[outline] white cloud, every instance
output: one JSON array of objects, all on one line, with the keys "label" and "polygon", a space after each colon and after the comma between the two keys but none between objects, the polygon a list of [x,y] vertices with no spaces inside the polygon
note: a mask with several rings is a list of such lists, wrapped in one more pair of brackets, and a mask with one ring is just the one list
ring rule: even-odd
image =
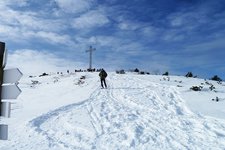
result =
[{"label": "white cloud", "polygon": [[150,39],[148,40],[153,40],[157,38],[155,37],[159,35],[158,34],[162,31],[160,29],[149,25],[149,26],[144,27],[141,29],[141,33],[146,37]]},{"label": "white cloud", "polygon": [[161,37],[162,39],[168,42],[172,42],[170,41],[174,42],[177,41],[181,41],[185,39],[185,33],[181,34],[183,33],[180,33],[180,31],[174,30],[167,30],[169,31],[165,31]]},{"label": "white cloud", "polygon": [[27,1],[29,0],[12,0],[14,1],[10,0],[3,0],[1,1],[0,2],[0,8],[2,6],[13,5],[22,6],[26,6],[27,5]]},{"label": "white cloud", "polygon": [[76,68],[84,68],[81,66],[85,66],[82,63],[78,62],[71,61],[63,59],[53,54],[52,53],[39,51],[26,49],[20,49],[22,50],[17,50],[12,53],[9,53],[7,61],[7,68],[18,68],[22,71],[24,75],[36,75],[40,74],[44,72],[48,73],[52,72],[63,71],[65,72],[67,69],[71,69],[73,70]]},{"label": "white cloud", "polygon": [[40,42],[41,41],[44,41],[53,44],[62,44],[70,46],[75,44],[74,43],[71,38],[70,36],[56,33],[54,32],[50,32],[40,31],[36,32],[31,30],[27,30],[23,28],[9,26],[0,24],[0,37],[5,40],[7,41],[11,41],[23,43],[35,38],[38,38]]},{"label": "white cloud", "polygon": [[112,36],[94,36],[96,37],[92,37],[87,41],[92,41],[93,39],[95,40],[95,44],[98,44],[100,46],[117,47],[119,47],[119,44],[120,46],[123,42],[123,40],[118,37]]},{"label": "white cloud", "polygon": [[121,30],[134,30],[142,28],[144,25],[144,24],[132,22],[130,21],[123,21],[119,23],[118,26]]},{"label": "white cloud", "polygon": [[177,17],[170,20],[172,21],[170,22],[172,26],[176,26],[174,27],[179,26],[183,25],[184,20],[185,19],[181,17]]},{"label": "white cloud", "polygon": [[159,37],[158,35],[161,31],[162,30],[158,28],[153,26],[148,23],[144,22],[131,21],[123,20],[123,18],[119,18],[119,20],[118,18],[119,24],[117,25],[119,29],[120,30],[124,31],[131,33],[137,32],[135,33],[139,35],[143,38],[148,38],[149,41],[153,41],[154,40],[158,37]]},{"label": "white cloud", "polygon": [[104,13],[104,11],[100,10],[92,10],[94,11],[90,11],[84,14],[77,18],[75,18],[72,24],[74,28],[79,29],[87,28],[100,27],[108,23],[109,23],[109,19],[108,18]]},{"label": "white cloud", "polygon": [[220,39],[214,39],[210,41],[207,41],[196,44],[194,44],[187,46],[183,52],[194,53],[201,53],[205,52],[203,53],[214,52],[216,49],[218,54],[220,52],[217,50],[223,50],[225,46],[225,42],[224,37]]},{"label": "white cloud", "polygon": [[13,27],[5,25],[1,25],[0,23],[0,37],[5,40],[8,39],[16,39],[13,41],[18,41],[19,39],[19,35],[21,34],[17,34],[20,32],[18,28],[17,27]]},{"label": "white cloud", "polygon": [[92,5],[93,1],[94,0],[55,0],[55,1],[60,8],[65,12],[70,13],[79,13],[84,12],[90,9]]},{"label": "white cloud", "polygon": [[37,32],[36,33],[34,32],[32,32],[26,34],[32,37],[36,37],[49,42],[55,44],[61,44],[72,45],[74,42],[71,40],[70,36],[66,35],[60,35],[56,33],[52,32],[48,32],[41,31]]},{"label": "white cloud", "polygon": [[0,7],[0,16],[1,24],[7,25],[10,26],[14,26],[26,29],[27,30],[35,30],[54,31],[58,31],[62,30],[66,28],[65,22],[61,21],[63,20],[55,19],[47,19],[35,12],[26,12],[16,11],[8,7]]},{"label": "white cloud", "polygon": [[135,30],[139,28],[139,26],[129,23],[125,22],[121,22],[123,23],[119,23],[118,27],[122,30]]},{"label": "white cloud", "polygon": [[[55,44],[62,44],[71,45],[74,43],[69,35],[60,34],[58,33],[67,27],[65,26],[67,26],[63,20],[59,19],[49,19],[39,15],[37,12],[33,12],[25,11],[25,12],[13,10],[12,8],[8,6],[8,5],[12,4],[8,1],[5,1],[4,4],[1,0],[0,5],[0,38],[1,38],[7,41],[20,42],[24,43],[29,41],[30,39],[34,38],[38,38],[43,41]],[[23,0],[18,0],[18,2],[22,1]]]},{"label": "white cloud", "polygon": [[188,31],[192,31],[201,26],[205,24],[205,23],[209,23],[210,18],[207,16],[207,12],[203,11],[199,9],[191,9],[193,10],[187,9],[183,9],[185,10],[169,14],[167,18],[168,22],[171,26],[171,27],[176,28],[182,28]]}]

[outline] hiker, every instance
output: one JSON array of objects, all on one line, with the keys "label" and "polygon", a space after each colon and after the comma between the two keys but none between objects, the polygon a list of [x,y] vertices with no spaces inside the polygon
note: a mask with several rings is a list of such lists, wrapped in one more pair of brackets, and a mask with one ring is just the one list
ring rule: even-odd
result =
[{"label": "hiker", "polygon": [[[105,70],[103,69],[102,68],[99,74],[101,82],[101,85],[103,89],[105,85],[105,88],[107,88],[107,87],[105,79],[107,76],[107,74]],[[104,82],[104,86],[103,85]]]}]

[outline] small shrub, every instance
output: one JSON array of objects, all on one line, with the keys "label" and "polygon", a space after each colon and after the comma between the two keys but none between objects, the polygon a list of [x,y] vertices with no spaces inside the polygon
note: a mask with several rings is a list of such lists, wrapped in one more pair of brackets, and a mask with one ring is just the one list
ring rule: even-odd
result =
[{"label": "small shrub", "polygon": [[95,69],[90,69],[90,68],[86,70],[89,72],[95,72],[96,69],[94,68]]},{"label": "small shrub", "polygon": [[139,72],[139,69],[137,68],[133,71],[135,72]]},{"label": "small shrub", "polygon": [[205,84],[210,85],[212,85],[212,83],[210,83],[207,81],[206,80]]},{"label": "small shrub", "polygon": [[215,89],[214,85],[211,85],[209,88],[211,91]]},{"label": "small shrub", "polygon": [[182,83],[182,81],[174,80],[174,82],[177,82]]},{"label": "small shrub", "polygon": [[119,74],[125,74],[125,71],[123,70],[117,70],[116,73]]},{"label": "small shrub", "polygon": [[34,76],[30,75],[29,78],[33,78],[37,76]]},{"label": "small shrub", "polygon": [[81,80],[84,79],[82,80],[86,79],[86,76],[81,76],[80,78]]},{"label": "small shrub", "polygon": [[167,76],[169,75],[169,72],[166,72],[162,75]]},{"label": "small shrub", "polygon": [[221,84],[222,84],[222,81],[219,81],[216,83]]},{"label": "small shrub", "polygon": [[142,71],[138,74],[144,75],[145,73],[146,72]]},{"label": "small shrub", "polygon": [[170,77],[163,77],[163,80],[166,81],[170,81]]},{"label": "small shrub", "polygon": [[39,84],[40,84],[40,82],[36,80],[31,80],[32,84],[31,82],[32,85]]},{"label": "small shrub", "polygon": [[216,75],[212,77],[211,80],[217,81],[221,82],[223,80],[221,78]]},{"label": "small shrub", "polygon": [[200,86],[192,86],[190,89],[194,91],[202,91],[200,90],[204,87]]},{"label": "small shrub", "polygon": [[193,76],[192,72],[189,72],[184,76],[189,77],[193,77]]},{"label": "small shrub", "polygon": [[42,83],[36,80],[31,80],[32,83],[31,83],[30,87],[35,88],[35,86],[36,86]]},{"label": "small shrub", "polygon": [[77,83],[74,84],[77,85],[81,85],[85,83],[85,81],[80,79],[80,81],[79,79]]},{"label": "small shrub", "polygon": [[214,99],[211,100],[214,101],[218,102],[219,100],[219,98],[217,97]]},{"label": "small shrub", "polygon": [[39,77],[46,76],[48,76],[48,74],[46,73],[41,74],[43,75],[39,75]]},{"label": "small shrub", "polygon": [[53,83],[59,82],[59,78],[57,77],[52,78],[54,79]]}]

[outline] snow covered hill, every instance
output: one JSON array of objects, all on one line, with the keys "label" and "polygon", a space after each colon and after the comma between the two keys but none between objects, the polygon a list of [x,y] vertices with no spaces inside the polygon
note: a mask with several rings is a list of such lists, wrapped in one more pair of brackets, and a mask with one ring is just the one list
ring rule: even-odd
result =
[{"label": "snow covered hill", "polygon": [[[219,84],[212,81],[206,81],[202,79],[189,78],[174,76],[167,77],[148,75],[138,75],[130,74],[120,75],[110,72],[107,81],[109,89],[101,89],[97,73],[77,73],[68,75],[54,75],[39,77],[28,78],[25,77],[21,80],[19,85],[23,92],[17,100],[13,104],[12,117],[8,119],[1,118],[1,123],[5,123],[9,124],[9,141],[0,141],[0,150],[51,150],[102,149],[106,150],[125,149],[147,149],[176,149],[225,149],[225,83]],[[191,91],[189,88],[195,85],[203,87],[202,91]],[[216,87],[213,91],[209,90],[210,84],[212,84]],[[219,102],[211,101],[217,97],[219,98]],[[86,79],[80,79],[81,77]]]}]

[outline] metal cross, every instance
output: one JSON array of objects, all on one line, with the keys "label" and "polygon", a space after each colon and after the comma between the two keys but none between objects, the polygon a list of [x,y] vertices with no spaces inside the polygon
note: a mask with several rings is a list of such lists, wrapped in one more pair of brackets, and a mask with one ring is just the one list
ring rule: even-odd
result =
[{"label": "metal cross", "polygon": [[93,49],[91,45],[89,49],[90,50],[87,50],[85,51],[90,53],[89,58],[89,68],[91,71],[92,67],[92,52],[96,50],[94,47]]}]

